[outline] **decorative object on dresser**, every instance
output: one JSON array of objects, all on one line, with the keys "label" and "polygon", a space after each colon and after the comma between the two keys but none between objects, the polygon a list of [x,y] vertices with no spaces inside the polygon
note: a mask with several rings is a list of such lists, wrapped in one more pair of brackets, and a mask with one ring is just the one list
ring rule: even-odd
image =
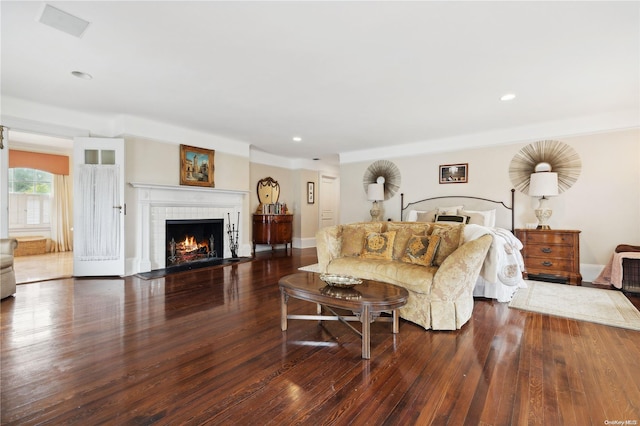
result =
[{"label": "decorative object on dresser", "polygon": [[557,195],[569,189],[577,180],[581,171],[581,160],[576,151],[570,146],[562,142],[553,140],[544,140],[527,145],[516,154],[510,163],[509,174],[511,181],[516,189],[533,197],[541,197],[539,206],[535,213],[539,221],[539,229],[550,229],[546,222],[551,215],[551,209],[546,205],[548,202],[546,197]]},{"label": "decorative object on dresser", "polygon": [[[279,200],[280,188],[279,183],[270,177],[268,177],[258,181],[257,186],[257,194],[259,202],[259,205],[255,213],[262,214],[267,214],[276,213],[276,211],[271,211],[278,202]],[[283,212],[278,212],[279,214]]]},{"label": "decorative object on dresser", "polygon": [[458,183],[468,183],[468,162],[463,164],[439,165],[439,184]]},{"label": "decorative object on dresser", "polygon": [[255,256],[256,244],[267,244],[272,246],[273,251],[276,244],[285,244],[285,250],[288,250],[288,245],[292,243],[292,220],[293,216],[289,214],[286,204],[279,202],[280,186],[273,178],[268,177],[258,181],[257,188],[257,193],[259,201],[259,205],[253,217],[253,225],[252,229],[253,241],[253,256]]},{"label": "decorative object on dresser", "polygon": [[389,199],[393,197],[399,188],[401,183],[401,175],[399,169],[393,162],[386,160],[378,160],[370,165],[365,172],[363,178],[363,187],[369,201],[373,201],[373,205],[370,211],[372,217],[372,221],[380,220],[383,215],[381,202]]},{"label": "decorative object on dresser", "polygon": [[551,167],[546,163],[542,163],[536,166],[536,173],[531,174],[529,190],[529,195],[533,197],[541,197],[539,200],[539,205],[535,212],[538,223],[537,229],[551,229],[547,222],[553,213],[548,204],[548,197],[558,196],[558,177],[557,173],[550,171]]},{"label": "decorative object on dresser", "polygon": [[382,215],[382,211],[378,202],[384,200],[384,177],[379,177],[376,183],[369,184],[367,192],[368,200],[373,202],[372,207],[370,213],[372,221],[379,221]]},{"label": "decorative object on dresser", "polygon": [[523,244],[522,254],[525,262],[525,278],[534,280],[581,285],[582,279],[580,272],[580,259],[579,236],[581,231],[575,230],[515,229],[516,236]]},{"label": "decorative object on dresser", "polygon": [[214,174],[214,159],[215,151],[180,144],[180,184],[184,185],[210,187],[215,187]]}]

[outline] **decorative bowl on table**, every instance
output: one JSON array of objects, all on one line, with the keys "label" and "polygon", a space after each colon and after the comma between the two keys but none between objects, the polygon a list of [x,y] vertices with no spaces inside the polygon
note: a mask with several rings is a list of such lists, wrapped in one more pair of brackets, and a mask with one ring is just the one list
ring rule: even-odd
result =
[{"label": "decorative bowl on table", "polygon": [[347,300],[358,300],[362,298],[362,294],[355,289],[351,287],[345,288],[327,285],[320,289],[320,293],[324,295],[336,298]]},{"label": "decorative bowl on table", "polygon": [[342,288],[350,288],[356,286],[354,285],[362,284],[362,280],[358,278],[351,276],[335,274],[321,274],[320,279],[330,286]]}]

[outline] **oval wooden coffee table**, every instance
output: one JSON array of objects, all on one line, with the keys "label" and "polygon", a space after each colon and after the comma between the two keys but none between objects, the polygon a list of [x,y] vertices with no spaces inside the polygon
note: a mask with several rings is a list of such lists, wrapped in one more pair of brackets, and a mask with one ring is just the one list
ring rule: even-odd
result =
[{"label": "oval wooden coffee table", "polygon": [[[399,333],[399,321],[397,313],[397,309],[405,305],[409,296],[407,290],[401,287],[390,284],[372,280],[363,280],[363,283],[350,288],[342,288],[329,286],[321,280],[319,273],[303,272],[282,277],[279,281],[279,285],[281,293],[281,331],[287,331],[287,319],[316,320],[339,320],[362,337],[362,358],[370,359],[370,323],[376,320],[393,322],[392,333]],[[317,315],[288,315],[287,310],[287,303],[289,297],[317,303]],[[335,312],[332,308],[339,308],[352,311],[355,316],[343,316]],[[360,332],[347,321],[359,321],[363,324]],[[391,311],[392,317],[380,317],[380,312]],[[322,315],[323,306],[334,315]]]}]

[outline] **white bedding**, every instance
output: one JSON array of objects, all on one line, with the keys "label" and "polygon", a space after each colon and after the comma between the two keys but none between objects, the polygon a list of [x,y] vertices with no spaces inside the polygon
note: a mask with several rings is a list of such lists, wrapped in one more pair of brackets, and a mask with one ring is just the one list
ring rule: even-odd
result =
[{"label": "white bedding", "polygon": [[468,223],[465,227],[465,241],[476,239],[483,235],[488,234],[492,235],[493,240],[474,289],[474,296],[496,299],[500,302],[509,302],[517,289],[527,287],[522,277],[522,273],[524,269],[524,261],[521,254],[522,244],[510,231],[503,228],[491,228]]}]

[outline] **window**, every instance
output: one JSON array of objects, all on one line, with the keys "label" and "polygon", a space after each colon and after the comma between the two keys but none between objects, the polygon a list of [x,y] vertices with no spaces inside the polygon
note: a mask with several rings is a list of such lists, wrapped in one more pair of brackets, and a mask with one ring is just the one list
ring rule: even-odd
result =
[{"label": "window", "polygon": [[27,168],[10,168],[8,181],[9,193],[9,222],[10,228],[48,227],[50,223],[50,210],[52,194],[53,180],[53,174],[39,170]]}]

